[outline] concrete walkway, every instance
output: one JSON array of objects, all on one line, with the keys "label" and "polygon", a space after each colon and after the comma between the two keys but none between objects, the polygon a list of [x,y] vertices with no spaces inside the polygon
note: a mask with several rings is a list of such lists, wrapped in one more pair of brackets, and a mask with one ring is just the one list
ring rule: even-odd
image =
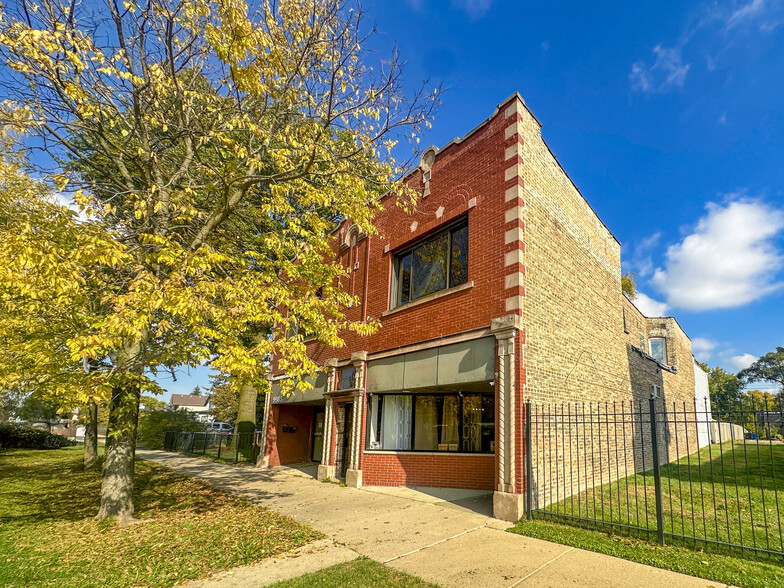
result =
[{"label": "concrete walkway", "polygon": [[280,559],[241,568],[215,578],[215,586],[261,586],[273,581],[316,570],[352,558],[341,546],[385,564],[446,587],[501,587],[524,586],[551,587],[575,586],[630,587],[675,586],[689,588],[719,588],[724,585],[612,557],[506,532],[509,524],[487,516],[488,497],[475,492],[377,488],[354,489],[317,481],[308,470],[281,468],[262,470],[246,467],[236,467],[159,451],[137,450],[138,457],[159,463],[178,473],[202,479],[214,486],[289,516],[324,533],[334,544],[320,544],[329,554],[305,563],[312,556],[303,554],[294,565],[281,563]]}]

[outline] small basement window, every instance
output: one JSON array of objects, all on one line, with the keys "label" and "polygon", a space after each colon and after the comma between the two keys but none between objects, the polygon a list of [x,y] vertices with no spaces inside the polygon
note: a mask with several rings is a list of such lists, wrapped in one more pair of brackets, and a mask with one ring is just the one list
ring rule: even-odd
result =
[{"label": "small basement window", "polygon": [[649,354],[660,363],[666,365],[668,364],[667,357],[667,352],[666,339],[661,337],[651,337],[649,340]]},{"label": "small basement window", "polygon": [[403,305],[439,291],[465,284],[468,280],[468,228],[467,221],[463,220],[394,256],[394,280],[392,308]]}]

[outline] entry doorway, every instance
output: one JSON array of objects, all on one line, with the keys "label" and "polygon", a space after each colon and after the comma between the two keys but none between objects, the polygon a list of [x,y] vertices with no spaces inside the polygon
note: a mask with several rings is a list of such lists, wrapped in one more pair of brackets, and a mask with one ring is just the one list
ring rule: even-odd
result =
[{"label": "entry doorway", "polygon": [[344,479],[349,465],[350,448],[353,424],[353,402],[347,402],[344,406],[344,422],[342,440],[342,445],[340,469],[340,477]]},{"label": "entry doorway", "polygon": [[324,438],[325,416],[325,411],[323,407],[316,407],[314,410],[313,436],[311,446],[312,446],[311,461],[321,463],[322,457]]}]

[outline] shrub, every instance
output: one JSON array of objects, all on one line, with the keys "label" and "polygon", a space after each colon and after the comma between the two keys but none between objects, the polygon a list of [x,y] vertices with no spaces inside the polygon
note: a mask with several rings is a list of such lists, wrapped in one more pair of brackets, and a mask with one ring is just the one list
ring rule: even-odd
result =
[{"label": "shrub", "polygon": [[51,433],[46,431],[23,425],[12,423],[0,423],[0,449],[13,448],[42,449],[58,449],[65,446],[75,445],[76,443],[61,435]]},{"label": "shrub", "polygon": [[206,429],[205,425],[197,421],[188,413],[184,411],[143,411],[140,415],[138,430],[138,440],[139,444],[152,449],[159,449],[163,448],[166,431],[202,431]]}]

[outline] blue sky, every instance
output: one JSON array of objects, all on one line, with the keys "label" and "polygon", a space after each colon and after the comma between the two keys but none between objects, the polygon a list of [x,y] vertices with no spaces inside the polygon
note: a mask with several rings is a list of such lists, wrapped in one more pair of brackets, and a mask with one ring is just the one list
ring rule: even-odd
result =
[{"label": "blue sky", "polygon": [[[394,1],[367,0],[362,4],[381,34],[372,43],[382,58],[396,45],[407,62],[407,80],[414,85],[427,78],[448,88],[425,144],[443,145],[481,122],[501,100],[518,90],[543,125],[542,134],[576,184],[623,246],[624,270],[637,273],[641,307],[651,315],[674,315],[692,338],[697,357],[734,372],[784,341],[784,7],[780,1],[748,0],[733,2],[503,2],[499,0]],[[161,382],[169,391],[184,392],[208,381],[203,368]]]}]

